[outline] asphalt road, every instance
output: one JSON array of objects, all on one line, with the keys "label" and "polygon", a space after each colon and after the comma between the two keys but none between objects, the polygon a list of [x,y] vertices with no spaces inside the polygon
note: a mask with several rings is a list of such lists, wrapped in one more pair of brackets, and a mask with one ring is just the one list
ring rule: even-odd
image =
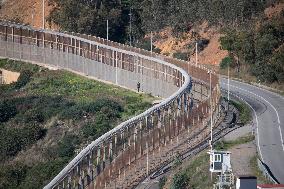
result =
[{"label": "asphalt road", "polygon": [[[263,162],[267,165],[274,176],[280,183],[284,184],[284,146],[283,142],[284,126],[284,97],[261,88],[247,84],[235,81],[230,80],[230,87],[231,97],[240,98],[248,103],[249,106],[253,109],[254,123],[254,131],[257,132],[257,140],[259,155]],[[157,179],[152,179],[148,178],[141,183],[139,185],[136,189],[158,189],[158,181],[160,177],[155,178]],[[227,79],[221,79],[221,87],[223,90],[227,90]],[[167,173],[163,175],[164,177]]]},{"label": "asphalt road", "polygon": [[[239,97],[246,101],[251,107],[253,109],[254,121],[254,128],[257,133],[257,140],[259,155],[263,162],[267,165],[274,176],[281,184],[284,184],[284,145],[283,141],[284,129],[284,97],[261,88],[247,84],[236,81],[230,80],[230,91],[233,96]],[[227,89],[227,79],[221,79],[221,89]]]}]

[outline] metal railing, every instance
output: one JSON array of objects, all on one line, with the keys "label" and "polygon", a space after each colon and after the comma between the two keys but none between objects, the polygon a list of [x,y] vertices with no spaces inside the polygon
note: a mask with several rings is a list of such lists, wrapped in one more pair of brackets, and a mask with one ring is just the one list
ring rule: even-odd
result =
[{"label": "metal railing", "polygon": [[[91,188],[100,188],[110,182],[114,175],[118,178],[122,171],[150,152],[161,146],[166,146],[167,142],[178,136],[184,130],[204,122],[209,116],[209,77],[208,70],[202,67],[195,66],[194,64],[164,56],[154,53],[91,36],[76,34],[61,33],[45,30],[36,30],[26,26],[4,22],[0,22],[0,56],[32,62],[42,65],[60,68],[135,90],[137,82],[141,83],[141,91],[165,98],[162,102],[150,108],[143,113],[124,122],[95,140],[79,153],[45,188],[83,188],[87,185]],[[211,112],[217,111],[220,94],[217,74],[213,74],[212,79],[213,90],[211,94],[213,104]],[[190,76],[183,70],[187,70]]]}]

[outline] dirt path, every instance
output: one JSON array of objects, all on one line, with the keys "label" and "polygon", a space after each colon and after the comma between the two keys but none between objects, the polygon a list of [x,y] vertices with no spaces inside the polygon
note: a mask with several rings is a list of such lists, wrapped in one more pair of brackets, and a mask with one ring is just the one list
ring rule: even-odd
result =
[{"label": "dirt path", "polygon": [[233,171],[235,175],[254,175],[253,170],[250,162],[252,158],[256,155],[256,146],[254,143],[254,141],[247,143],[238,145],[228,150],[232,152],[231,157],[231,162]]}]

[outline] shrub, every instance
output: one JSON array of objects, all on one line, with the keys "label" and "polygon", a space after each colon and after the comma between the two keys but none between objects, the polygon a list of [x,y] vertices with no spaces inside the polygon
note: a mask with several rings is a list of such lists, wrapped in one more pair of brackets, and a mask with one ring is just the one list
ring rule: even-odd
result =
[{"label": "shrub", "polygon": [[72,134],[67,134],[69,135],[65,135],[61,141],[59,142],[58,147],[58,155],[61,157],[69,157],[69,158],[73,156],[75,152],[76,146],[77,145],[79,144],[79,140],[77,136]]},{"label": "shrub", "polygon": [[17,114],[17,110],[15,105],[12,101],[4,100],[5,101],[0,101],[0,122],[5,122],[9,120],[9,119],[13,117]]},{"label": "shrub", "polygon": [[42,110],[37,110],[33,109],[31,110],[26,112],[25,115],[24,119],[25,123],[35,122],[42,123],[45,121],[45,118],[42,112],[40,111]]},{"label": "shrub", "polygon": [[234,59],[232,57],[228,56],[224,58],[223,58],[220,64],[220,68],[223,69],[227,68],[229,65],[231,67],[233,65]]},{"label": "shrub", "polygon": [[43,138],[44,137],[46,133],[46,129],[41,128],[38,124],[29,124],[22,128],[7,128],[5,127],[0,129],[0,159],[4,160],[8,158],[8,157],[15,156],[16,154],[27,146],[33,144],[38,140]]},{"label": "shrub", "polygon": [[26,85],[30,80],[32,75],[33,75],[31,71],[27,70],[23,70],[25,71],[22,71],[19,77],[17,83],[16,81],[15,88],[18,89],[19,89]]},{"label": "shrub", "polygon": [[117,102],[116,102],[113,100],[105,98],[100,98],[102,99],[98,99],[94,102],[92,102],[90,103],[85,105],[85,108],[86,112],[91,113],[95,113],[99,111],[104,107],[107,107],[113,110],[118,112],[122,112],[123,110],[122,106]]},{"label": "shrub", "polygon": [[18,188],[18,187],[20,184],[25,178],[28,168],[27,166],[21,163],[15,163],[17,164],[7,165],[1,165],[0,168],[0,180],[1,180],[0,184],[0,188]]},{"label": "shrub", "polygon": [[94,122],[89,122],[85,124],[82,128],[82,132],[85,137],[90,137],[94,140],[101,136],[102,135],[107,132],[112,128],[110,120],[103,114],[98,114],[100,115],[96,115],[96,121]]},{"label": "shrub", "polygon": [[173,53],[173,57],[181,60],[188,61],[188,53],[184,53],[178,52],[177,53]]},{"label": "shrub", "polygon": [[197,41],[198,45],[198,50],[199,52],[205,49],[203,48],[206,48],[208,46],[209,42],[209,40],[208,39],[201,39]]},{"label": "shrub", "polygon": [[83,117],[84,113],[83,107],[79,105],[72,105],[74,106],[66,107],[61,113],[60,118],[63,119],[72,119],[77,120]]},{"label": "shrub", "polygon": [[17,188],[22,189],[36,189],[43,188],[50,180],[50,178],[52,178],[62,170],[62,167],[68,163],[68,159],[64,158],[60,158],[58,159],[46,162],[42,162],[37,164],[34,166],[29,168],[27,171],[24,179]]},{"label": "shrub", "polygon": [[179,173],[175,175],[173,179],[173,182],[170,188],[173,189],[185,189],[187,186],[188,180],[187,182],[188,178],[187,175],[184,173]]},{"label": "shrub", "polygon": [[159,189],[162,189],[164,187],[167,180],[168,179],[164,176],[160,178],[159,181]]}]

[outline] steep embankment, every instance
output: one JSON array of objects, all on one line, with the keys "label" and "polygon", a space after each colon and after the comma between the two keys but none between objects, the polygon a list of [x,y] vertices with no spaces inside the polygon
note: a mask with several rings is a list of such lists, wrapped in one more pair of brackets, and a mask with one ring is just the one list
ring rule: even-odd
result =
[{"label": "steep embankment", "polygon": [[[4,1],[2,6],[0,10],[0,19],[9,20],[22,23],[28,24],[33,26],[36,28],[41,28],[43,24],[42,17],[43,16],[42,1],[36,0],[8,0]],[[48,6],[48,1],[45,1],[45,17],[47,18],[52,8],[51,6]],[[51,25],[50,27],[46,21],[46,27],[50,29]],[[56,26],[52,26],[53,29]]]},{"label": "steep embankment", "polygon": [[171,56],[176,53],[182,53],[187,54],[190,60],[195,60],[195,43],[197,39],[209,40],[208,46],[207,44],[204,49],[201,50],[199,45],[198,63],[205,64],[209,64],[218,65],[223,58],[227,56],[227,51],[221,50],[220,47],[219,39],[221,35],[217,28],[209,27],[206,22],[201,25],[194,27],[187,33],[185,33],[179,36],[175,37],[171,34],[171,30],[172,29],[168,28],[163,31],[158,33],[157,39],[155,42],[155,46],[161,49],[161,53],[171,55]]}]

